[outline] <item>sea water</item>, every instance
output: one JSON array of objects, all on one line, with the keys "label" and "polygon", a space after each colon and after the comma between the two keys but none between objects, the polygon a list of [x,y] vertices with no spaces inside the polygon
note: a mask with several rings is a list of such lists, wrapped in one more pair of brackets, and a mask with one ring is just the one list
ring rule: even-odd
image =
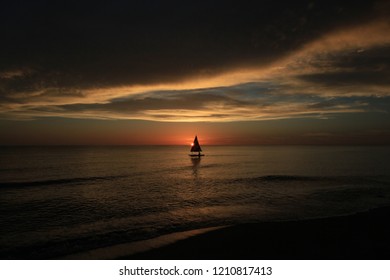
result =
[{"label": "sea water", "polygon": [[203,146],[205,157],[193,158],[188,156],[189,148],[181,146],[142,146],[96,147],[0,147],[0,259],[57,258],[69,254],[122,243],[153,238],[164,234],[207,227],[276,220],[304,219],[348,214],[390,204],[390,147],[264,146]]}]

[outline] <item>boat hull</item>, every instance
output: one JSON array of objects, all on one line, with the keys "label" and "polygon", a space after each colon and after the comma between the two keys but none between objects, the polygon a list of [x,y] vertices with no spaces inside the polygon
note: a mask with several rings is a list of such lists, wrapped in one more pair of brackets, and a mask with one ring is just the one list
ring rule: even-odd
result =
[{"label": "boat hull", "polygon": [[189,154],[190,157],[197,157],[206,156],[204,154]]}]

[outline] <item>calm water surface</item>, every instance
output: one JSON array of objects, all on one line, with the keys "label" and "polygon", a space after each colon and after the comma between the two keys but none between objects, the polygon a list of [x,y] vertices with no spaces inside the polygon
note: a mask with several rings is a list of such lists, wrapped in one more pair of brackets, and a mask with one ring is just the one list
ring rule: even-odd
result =
[{"label": "calm water surface", "polygon": [[304,146],[284,147],[242,147],[214,146],[204,147],[205,157],[193,159],[188,156],[189,147],[174,146],[166,147],[0,147],[0,258],[50,258],[85,250],[132,241],[146,239],[168,233],[204,227],[270,220],[300,219],[345,214],[390,204],[390,147],[308,147]]}]

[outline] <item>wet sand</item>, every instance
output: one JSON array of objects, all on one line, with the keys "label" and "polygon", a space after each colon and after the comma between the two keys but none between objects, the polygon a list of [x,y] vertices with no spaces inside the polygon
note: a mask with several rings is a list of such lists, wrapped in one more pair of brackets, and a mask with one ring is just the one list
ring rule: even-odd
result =
[{"label": "wet sand", "polygon": [[256,223],[222,227],[207,228],[168,234],[153,239],[121,244],[116,245],[65,256],[60,259],[159,259],[185,259],[189,260],[228,259],[257,259],[278,260],[282,259],[305,260],[316,259],[320,260],[327,259],[341,260],[346,259],[390,259],[390,207],[382,207],[365,212],[344,216],[304,220]]},{"label": "wet sand", "polygon": [[81,260],[86,260],[90,259],[94,260],[119,259],[125,256],[133,255],[169,245],[182,240],[211,231],[223,228],[224,227],[212,227],[208,228],[205,228],[187,231],[183,232],[179,232],[163,235],[152,239],[133,242],[120,244],[107,247],[100,248],[87,251],[64,256],[60,259]]},{"label": "wet sand", "polygon": [[265,222],[253,224],[245,224],[218,229],[193,236],[168,245],[142,252],[128,255],[120,259],[259,259],[334,259],[338,260],[345,259],[390,259],[390,207],[384,207],[361,213],[345,216],[298,221],[272,222]]}]

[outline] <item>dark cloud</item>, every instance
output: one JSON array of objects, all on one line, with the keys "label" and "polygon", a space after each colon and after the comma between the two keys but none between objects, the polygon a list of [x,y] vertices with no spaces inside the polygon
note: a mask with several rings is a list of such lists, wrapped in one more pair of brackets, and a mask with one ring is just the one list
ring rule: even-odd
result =
[{"label": "dark cloud", "polygon": [[313,109],[330,110],[334,108],[346,108],[364,111],[384,112],[389,113],[390,111],[390,97],[378,97],[374,96],[364,97],[352,96],[350,97],[324,98],[322,101],[311,104],[307,107]]},{"label": "dark cloud", "polygon": [[301,80],[333,87],[346,86],[357,86],[362,85],[369,86],[373,85],[384,86],[390,86],[390,46],[384,46],[369,49],[367,50],[358,50],[328,54],[315,58],[311,62],[311,66],[315,68],[318,72],[298,76]]},{"label": "dark cloud", "polygon": [[81,88],[176,81],[182,78],[200,74],[209,75],[240,65],[263,65],[289,53],[306,43],[317,38],[326,32],[371,19],[378,10],[372,1],[282,1],[278,0],[256,1],[157,1],[45,1],[11,1],[3,2],[0,12],[0,62],[0,72],[18,69],[29,69],[29,73],[11,81],[0,81],[3,85],[3,92],[32,91],[47,87],[76,87]]}]

